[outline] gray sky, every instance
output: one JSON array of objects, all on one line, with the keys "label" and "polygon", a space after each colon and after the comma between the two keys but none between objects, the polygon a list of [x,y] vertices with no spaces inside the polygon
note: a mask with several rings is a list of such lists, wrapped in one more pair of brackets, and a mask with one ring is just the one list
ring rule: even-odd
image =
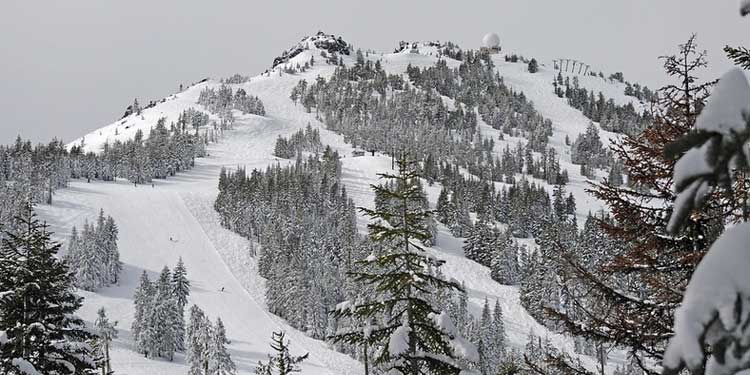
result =
[{"label": "gray sky", "polygon": [[224,77],[233,73],[256,74],[269,67],[274,57],[304,36],[321,30],[338,35],[356,46],[390,52],[400,40],[451,40],[466,48],[477,48],[485,32],[498,32],[504,49],[542,58],[568,57],[580,59],[605,72],[623,71],[626,79],[655,87],[665,82],[657,56],[671,52],[693,32],[697,32],[700,46],[710,51],[710,76],[718,76],[731,65],[720,51],[725,44],[750,46],[750,20],[738,17],[738,0],[609,0],[375,1],[336,0],[323,2],[278,0],[266,1],[131,0],[125,1],[77,0],[69,1],[4,0],[0,12],[0,143],[9,143],[19,134],[34,141],[47,141],[53,137],[69,140],[116,120],[135,96],[142,102],[167,96],[181,84],[193,82],[206,76]]}]

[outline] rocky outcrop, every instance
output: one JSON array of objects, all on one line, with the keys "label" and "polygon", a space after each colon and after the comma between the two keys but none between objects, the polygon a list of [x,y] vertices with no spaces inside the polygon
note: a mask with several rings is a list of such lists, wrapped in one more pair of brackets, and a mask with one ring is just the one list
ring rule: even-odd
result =
[{"label": "rocky outcrop", "polygon": [[306,50],[314,47],[321,50],[331,53],[350,55],[351,53],[351,46],[340,37],[339,37],[319,31],[316,35],[304,38],[289,50],[283,52],[281,56],[276,57],[273,62],[272,68],[285,63],[294,57]]}]

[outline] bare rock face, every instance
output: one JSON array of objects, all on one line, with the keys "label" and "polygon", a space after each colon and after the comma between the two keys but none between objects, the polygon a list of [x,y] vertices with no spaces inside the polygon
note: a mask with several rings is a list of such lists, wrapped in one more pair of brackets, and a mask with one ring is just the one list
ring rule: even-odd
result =
[{"label": "bare rock face", "polygon": [[304,38],[298,43],[290,49],[283,52],[281,56],[276,57],[273,62],[272,68],[285,63],[305,50],[315,47],[316,48],[331,53],[349,55],[351,54],[351,46],[340,37],[339,37],[319,31],[316,35]]}]

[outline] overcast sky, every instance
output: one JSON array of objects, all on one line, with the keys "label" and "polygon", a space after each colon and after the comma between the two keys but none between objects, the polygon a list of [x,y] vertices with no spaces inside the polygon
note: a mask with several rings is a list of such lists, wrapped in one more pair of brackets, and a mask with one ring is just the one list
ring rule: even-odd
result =
[{"label": "overcast sky", "polygon": [[269,67],[274,57],[304,36],[321,30],[338,35],[358,47],[390,52],[400,40],[452,40],[464,48],[478,48],[485,32],[498,32],[505,50],[545,59],[559,57],[576,58],[606,72],[623,71],[626,79],[655,87],[665,82],[657,56],[671,52],[693,32],[697,33],[699,45],[709,51],[711,76],[718,76],[731,65],[720,51],[725,44],[750,46],[750,19],[738,17],[738,0],[605,0],[369,1],[341,0],[320,2],[279,0],[173,1],[110,1],[92,0],[50,1],[3,0],[0,15],[0,143],[9,143],[19,134],[34,141],[47,141],[54,136],[68,141],[117,119],[136,96],[142,103],[169,95],[182,83],[190,83],[207,76],[224,77],[236,72],[254,75]]}]

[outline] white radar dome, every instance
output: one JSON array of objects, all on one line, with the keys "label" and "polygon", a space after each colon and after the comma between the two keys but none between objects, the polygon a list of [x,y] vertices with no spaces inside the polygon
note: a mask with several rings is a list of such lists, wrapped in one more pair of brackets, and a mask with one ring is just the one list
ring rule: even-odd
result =
[{"label": "white radar dome", "polygon": [[495,48],[499,47],[500,43],[500,39],[497,33],[489,33],[484,36],[482,41],[484,46],[487,48]]}]

